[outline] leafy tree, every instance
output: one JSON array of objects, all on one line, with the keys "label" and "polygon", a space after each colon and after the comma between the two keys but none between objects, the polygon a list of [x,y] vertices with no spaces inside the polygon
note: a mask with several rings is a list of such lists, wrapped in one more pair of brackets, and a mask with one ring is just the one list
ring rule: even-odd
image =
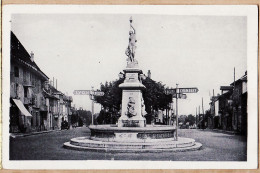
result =
[{"label": "leafy tree", "polygon": [[[115,123],[120,116],[120,114],[118,114],[122,100],[122,89],[118,87],[122,82],[123,84],[124,79],[120,79],[110,82],[105,82],[105,84],[101,84],[100,91],[104,91],[104,96],[100,97],[95,97],[95,101],[103,106],[103,110],[104,109],[108,111],[101,110],[100,114],[97,118],[97,124]],[[170,95],[166,95],[165,92],[165,85],[164,85],[160,82],[156,82],[149,78],[147,78],[141,82],[143,83],[143,84],[146,88],[143,93],[143,97],[147,114],[146,119],[148,124],[152,121],[153,117],[153,112],[154,110],[158,111],[158,109],[163,110],[167,108],[169,109],[169,104],[172,100],[172,96]]]},{"label": "leafy tree", "polygon": [[166,95],[165,93],[165,89],[166,91],[165,85],[160,82],[157,82],[149,78],[146,78],[146,79],[142,81],[143,85],[147,88],[146,89],[143,94],[144,101],[147,114],[146,119],[147,119],[147,123],[149,123],[154,119],[154,115],[153,111],[163,110],[168,109],[170,109],[169,104],[170,103],[172,102],[172,96],[170,95]]},{"label": "leafy tree", "polygon": [[77,110],[78,115],[80,119],[81,119],[84,124],[89,125],[91,124],[92,120],[92,115],[90,111],[84,110]]},{"label": "leafy tree", "polygon": [[178,123],[180,123],[185,124],[186,122],[187,116],[185,115],[180,115],[178,118]]},{"label": "leafy tree", "polygon": [[185,125],[188,121],[189,123],[189,125],[194,125],[196,121],[196,120],[195,116],[194,116],[190,114],[190,116],[189,114],[185,120]]}]

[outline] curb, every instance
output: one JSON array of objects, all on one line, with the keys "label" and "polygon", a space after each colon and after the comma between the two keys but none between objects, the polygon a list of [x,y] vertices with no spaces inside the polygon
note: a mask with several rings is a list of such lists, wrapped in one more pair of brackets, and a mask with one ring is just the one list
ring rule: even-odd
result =
[{"label": "curb", "polygon": [[197,142],[192,146],[188,147],[173,148],[169,148],[161,149],[163,148],[153,149],[128,149],[104,148],[97,148],[78,146],[70,144],[70,142],[66,142],[63,144],[63,148],[68,149],[80,151],[91,151],[96,152],[117,153],[147,153],[149,152],[154,153],[171,152],[182,152],[199,150],[202,148],[202,144]]},{"label": "curb", "polygon": [[54,132],[61,131],[60,129],[56,130],[52,130],[46,131],[36,132],[25,134],[10,134],[10,137],[14,138],[21,137],[25,137],[30,136],[37,135],[41,134]]},{"label": "curb", "polygon": [[[232,135],[239,135],[239,133],[237,132],[231,131],[227,131],[219,129],[203,129],[206,131],[210,131],[220,133]],[[197,129],[202,131],[204,130],[202,129]]]}]

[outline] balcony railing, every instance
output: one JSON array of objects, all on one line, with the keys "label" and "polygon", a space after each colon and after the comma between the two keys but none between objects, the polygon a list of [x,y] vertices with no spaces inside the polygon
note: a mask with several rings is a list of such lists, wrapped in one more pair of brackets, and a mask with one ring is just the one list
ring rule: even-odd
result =
[{"label": "balcony railing", "polygon": [[18,77],[14,77],[14,82],[19,84],[23,84],[23,79]]},{"label": "balcony railing", "polygon": [[33,83],[31,81],[27,80],[23,80],[23,85],[26,86],[33,86]]}]

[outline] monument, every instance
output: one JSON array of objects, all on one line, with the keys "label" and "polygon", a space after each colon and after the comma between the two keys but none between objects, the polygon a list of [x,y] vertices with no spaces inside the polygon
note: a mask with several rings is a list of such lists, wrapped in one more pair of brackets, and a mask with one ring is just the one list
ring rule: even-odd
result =
[{"label": "monument", "polygon": [[143,99],[142,92],[145,88],[145,87],[141,82],[141,78],[143,77],[142,72],[143,71],[139,69],[138,62],[135,58],[136,42],[137,42],[136,37],[136,32],[132,24],[133,21],[131,16],[130,20],[129,43],[127,48],[125,52],[128,57],[127,60],[127,67],[124,69],[125,77],[124,83],[120,84],[119,86],[122,90],[122,107],[121,116],[118,121],[118,127],[145,127],[146,125],[146,118],[145,120],[144,115],[145,109]]},{"label": "monument", "polygon": [[176,137],[176,126],[164,125],[147,125],[145,117],[145,106],[142,92],[146,89],[142,82],[144,76],[141,69],[139,67],[136,58],[136,31],[132,24],[133,22],[132,18],[130,19],[129,43],[125,52],[127,56],[127,64],[124,70],[124,82],[118,86],[122,89],[122,94],[121,115],[118,121],[117,125],[90,125],[89,128],[91,132],[90,136],[73,138],[69,142],[63,143],[65,148],[80,150],[108,151],[121,152],[151,152],[174,151],[180,151],[195,150],[200,149],[202,145],[193,139],[189,138]]}]

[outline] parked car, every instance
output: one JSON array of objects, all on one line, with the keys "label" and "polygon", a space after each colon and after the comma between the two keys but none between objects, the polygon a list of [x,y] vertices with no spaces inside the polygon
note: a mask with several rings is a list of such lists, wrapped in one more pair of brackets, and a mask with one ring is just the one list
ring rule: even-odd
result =
[{"label": "parked car", "polygon": [[67,121],[63,121],[61,124],[61,130],[66,129],[68,130],[69,129],[69,125]]}]

